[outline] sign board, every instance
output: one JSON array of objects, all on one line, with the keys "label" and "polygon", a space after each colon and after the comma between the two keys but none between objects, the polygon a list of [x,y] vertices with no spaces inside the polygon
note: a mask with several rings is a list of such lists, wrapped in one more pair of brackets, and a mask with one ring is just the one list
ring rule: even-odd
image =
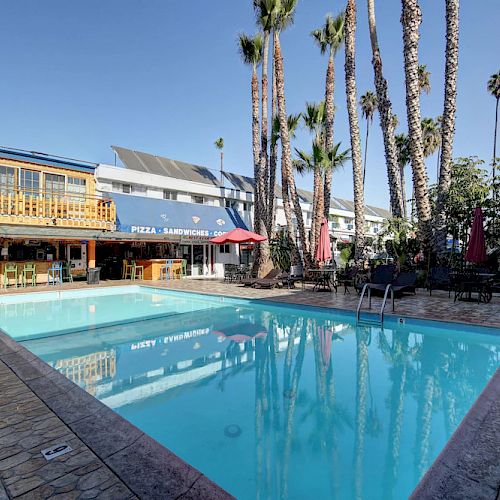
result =
[{"label": "sign board", "polygon": [[72,450],[71,446],[66,443],[59,443],[48,448],[41,450],[41,453],[47,461],[52,460],[52,459],[65,454],[71,452]]}]

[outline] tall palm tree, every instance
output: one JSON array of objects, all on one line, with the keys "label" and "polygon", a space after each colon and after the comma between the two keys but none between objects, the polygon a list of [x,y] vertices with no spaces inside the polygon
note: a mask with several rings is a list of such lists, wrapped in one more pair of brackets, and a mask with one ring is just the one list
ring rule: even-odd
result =
[{"label": "tall palm tree", "polygon": [[429,94],[431,90],[430,79],[430,73],[427,69],[427,65],[419,65],[418,68],[418,78],[420,90],[420,92],[424,92],[427,94]]},{"label": "tall palm tree", "polygon": [[445,86],[443,115],[441,121],[441,148],[438,187],[434,226],[434,253],[444,256],[446,249],[446,243],[447,235],[444,205],[451,182],[451,175],[453,148],[453,143],[455,131],[456,100],[457,88],[459,37],[459,0],[446,0],[446,35],[445,64]]},{"label": "tall palm tree", "polygon": [[[265,224],[263,223],[265,214],[262,213],[261,192],[259,188],[259,182],[261,166],[259,131],[259,91],[257,75],[257,67],[262,62],[263,48],[263,43],[261,34],[257,34],[252,37],[245,34],[240,34],[238,38],[238,42],[240,54],[244,63],[252,67],[251,89],[252,103],[252,141],[254,168],[254,231],[267,237],[267,232]],[[265,274],[271,262],[268,245],[267,241],[259,245],[256,260],[257,271],[259,275]]]},{"label": "tall palm tree", "polygon": [[376,95],[372,91],[367,91],[360,99],[360,104],[362,112],[362,116],[366,119],[366,128],[365,147],[363,167],[363,187],[365,184],[366,169],[367,153],[368,149],[369,127],[373,119],[373,116],[377,108],[378,103]]},{"label": "tall palm tree", "polygon": [[396,125],[392,108],[392,104],[388,96],[387,81],[384,77],[382,69],[382,60],[377,35],[374,0],[367,0],[368,12],[368,19],[372,52],[372,63],[374,71],[374,81],[378,102],[378,108],[381,128],[383,135],[386,162],[390,197],[390,203],[392,215],[396,217],[401,217],[403,213],[405,201],[405,195],[400,180],[400,172],[398,168],[396,144],[394,138]]},{"label": "tall palm tree", "polygon": [[355,66],[355,44],[356,22],[356,9],[355,0],[348,0],[345,15],[345,82],[350,134],[353,175],[354,205],[355,221],[355,260],[360,264],[364,259],[364,233],[365,229],[364,208],[364,194],[362,172],[360,135],[357,106],[357,96]]},{"label": "tall palm tree", "polygon": [[215,147],[220,151],[220,170],[221,182],[223,182],[223,165],[224,151],[223,153],[224,145],[224,139],[220,136],[214,143]]},{"label": "tall palm tree", "polygon": [[431,238],[431,211],[426,168],[424,160],[420,108],[420,89],[418,55],[419,31],[421,20],[421,11],[417,0],[402,0],[402,13],[401,20],[403,28],[404,58],[406,89],[406,97],[407,117],[414,190],[418,220],[419,235],[424,248],[428,249]]},{"label": "tall palm tree", "polygon": [[278,12],[276,18],[273,28],[273,39],[274,51],[275,73],[277,92],[277,100],[278,116],[280,124],[280,134],[282,154],[281,153],[283,185],[288,187],[288,191],[293,204],[294,210],[303,251],[303,255],[307,266],[311,260],[300,200],[297,191],[293,174],[292,160],[287,118],[284,79],[284,69],[280,41],[280,33],[288,26],[293,23],[293,17],[296,5],[298,0],[275,0]]},{"label": "tall palm tree", "polygon": [[[320,28],[314,30],[311,34],[319,47],[322,55],[328,52],[328,62],[326,75],[325,92],[325,130],[324,145],[327,150],[331,150],[334,143],[334,117],[335,111],[334,98],[335,74],[334,59],[335,55],[342,45],[344,40],[344,14],[343,12],[332,18],[330,14],[326,16],[325,24]],[[324,216],[328,218],[329,214],[331,194],[332,171],[326,170],[324,180]]]},{"label": "tall palm tree", "polygon": [[[493,179],[495,179],[496,171],[496,150],[497,134],[498,116],[498,112],[500,96],[500,70],[495,74],[491,75],[487,85],[487,90],[496,100],[495,122],[494,133],[493,157],[492,164],[492,169]],[[495,193],[494,193],[496,198],[496,191]]]},{"label": "tall palm tree", "polygon": [[[323,176],[324,171],[322,162],[316,162],[313,172],[314,176],[313,186],[313,196],[312,219],[310,238],[310,250],[312,255],[315,256],[315,250],[322,220],[324,212],[323,205],[324,201]],[[322,151],[326,150],[323,146],[324,142],[323,138],[325,121],[325,101],[318,103],[306,103],[306,110],[303,116],[304,123],[306,127],[314,136],[313,143],[319,147],[317,151]]]},{"label": "tall palm tree", "polygon": [[273,25],[273,20],[276,14],[273,8],[273,2],[262,0],[254,0],[253,3],[257,18],[257,23],[261,28],[263,32],[263,49],[262,64],[261,97],[262,106],[261,113],[261,162],[260,175],[258,182],[261,193],[260,199],[262,212],[267,214],[265,221],[269,234],[272,230],[268,223],[273,219],[274,202],[273,207],[269,207],[270,193],[270,185],[269,180],[270,172],[270,168],[268,156],[268,69],[270,42],[270,37]]}]

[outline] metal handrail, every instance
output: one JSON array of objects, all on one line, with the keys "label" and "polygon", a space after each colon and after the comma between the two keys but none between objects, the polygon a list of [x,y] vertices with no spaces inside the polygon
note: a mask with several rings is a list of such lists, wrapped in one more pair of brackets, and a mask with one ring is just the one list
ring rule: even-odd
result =
[{"label": "metal handrail", "polygon": [[359,323],[361,305],[366,291],[368,288],[369,298],[369,308],[371,308],[371,295],[370,290],[368,286],[368,283],[365,283],[362,289],[356,312],[357,323],[358,321]]},{"label": "metal handrail", "polygon": [[384,296],[379,315],[380,321],[382,323],[383,323],[385,307],[389,290],[391,293],[392,307],[393,313],[394,311],[394,291],[392,285],[393,284],[388,284],[385,289]]}]

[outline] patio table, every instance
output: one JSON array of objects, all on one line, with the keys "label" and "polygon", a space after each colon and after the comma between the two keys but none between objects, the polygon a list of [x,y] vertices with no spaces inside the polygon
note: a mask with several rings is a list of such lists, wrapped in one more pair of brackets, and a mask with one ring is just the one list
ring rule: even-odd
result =
[{"label": "patio table", "polygon": [[324,269],[309,269],[308,274],[313,277],[315,283],[312,291],[332,291],[332,286],[337,293],[337,287],[336,270],[323,268]]},{"label": "patio table", "polygon": [[[491,288],[492,280],[496,274],[488,273],[479,273],[462,277],[466,278],[462,281],[457,280],[462,276],[461,273],[452,273],[452,279],[456,280],[455,285],[455,294],[454,301],[458,300],[468,302],[482,302],[487,303],[492,300],[492,292]],[[477,299],[472,296],[473,292],[477,294]]]}]

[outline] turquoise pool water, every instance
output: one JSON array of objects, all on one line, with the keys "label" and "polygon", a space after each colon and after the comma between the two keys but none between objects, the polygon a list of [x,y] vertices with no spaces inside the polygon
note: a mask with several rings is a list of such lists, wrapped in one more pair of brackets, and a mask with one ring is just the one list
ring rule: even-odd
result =
[{"label": "turquoise pool water", "polygon": [[[133,288],[132,294],[161,295],[170,316],[86,329],[59,336],[34,338],[22,344],[240,499],[407,498],[499,365],[500,339],[492,330],[408,320],[402,325],[388,317],[384,327],[356,327],[352,314],[309,308],[278,306],[268,303],[204,297],[199,295]],[[92,298],[98,311],[101,300],[127,314],[132,298],[122,293]],[[70,305],[79,322],[89,307],[89,298],[80,297]],[[23,324],[25,308],[16,308],[17,321],[9,319],[12,337]],[[70,315],[63,330],[73,329]],[[58,307],[54,304],[45,306],[44,312]],[[170,305],[181,308],[174,316]],[[6,320],[0,305],[1,325]],[[142,302],[152,304],[152,296]]]}]

